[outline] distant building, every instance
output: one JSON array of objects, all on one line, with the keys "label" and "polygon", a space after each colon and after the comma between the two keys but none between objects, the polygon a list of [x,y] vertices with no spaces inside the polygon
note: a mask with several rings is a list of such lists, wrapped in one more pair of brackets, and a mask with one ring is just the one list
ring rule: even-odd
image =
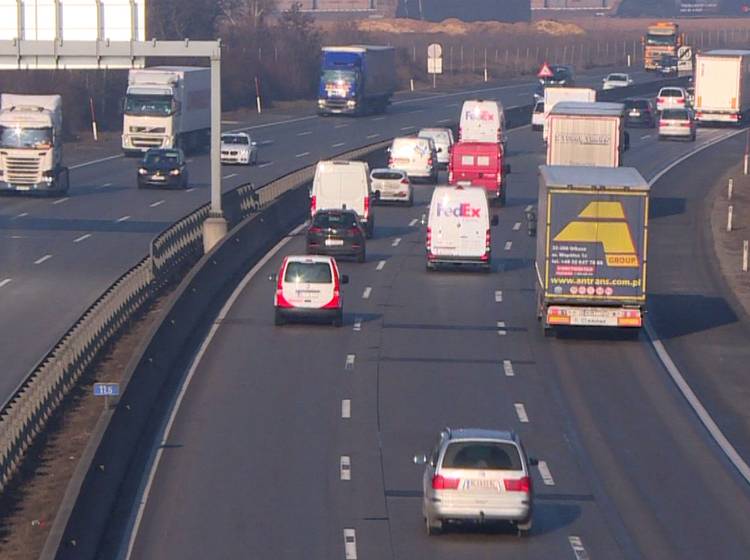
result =
[{"label": "distant building", "polygon": [[503,21],[508,22],[529,21],[531,14],[531,0],[400,0],[398,8],[397,16],[437,22],[450,18],[455,18],[465,21]]},{"label": "distant building", "polygon": [[296,3],[300,3],[302,11],[313,13],[344,13],[348,12],[359,13],[362,15],[376,15],[384,17],[394,17],[399,0],[278,0],[277,5],[279,10],[288,10]]}]

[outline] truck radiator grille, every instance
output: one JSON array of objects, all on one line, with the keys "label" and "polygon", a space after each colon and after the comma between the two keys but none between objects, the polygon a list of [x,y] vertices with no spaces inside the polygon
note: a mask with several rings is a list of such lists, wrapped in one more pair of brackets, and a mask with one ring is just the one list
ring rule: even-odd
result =
[{"label": "truck radiator grille", "polygon": [[6,157],[6,180],[11,183],[22,185],[32,185],[41,182],[40,165],[41,159],[32,157]]},{"label": "truck radiator grille", "polygon": [[138,136],[134,135],[131,139],[133,147],[141,149],[156,148],[161,148],[163,145],[163,137]]},{"label": "truck radiator grille", "polygon": [[347,107],[347,99],[342,99],[330,98],[326,100],[327,106],[331,108],[338,109],[343,109]]}]

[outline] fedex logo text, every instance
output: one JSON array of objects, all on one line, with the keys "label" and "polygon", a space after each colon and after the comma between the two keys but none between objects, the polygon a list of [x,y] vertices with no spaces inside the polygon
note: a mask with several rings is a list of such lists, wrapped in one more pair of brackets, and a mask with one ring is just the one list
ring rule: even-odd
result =
[{"label": "fedex logo text", "polygon": [[464,203],[454,207],[446,207],[439,203],[437,204],[437,216],[456,217],[460,217],[479,218],[480,216],[481,208],[474,208],[468,203]]},{"label": "fedex logo text", "polygon": [[495,115],[492,111],[484,110],[479,110],[475,109],[465,111],[465,116],[466,120],[475,120],[492,122],[495,121]]}]

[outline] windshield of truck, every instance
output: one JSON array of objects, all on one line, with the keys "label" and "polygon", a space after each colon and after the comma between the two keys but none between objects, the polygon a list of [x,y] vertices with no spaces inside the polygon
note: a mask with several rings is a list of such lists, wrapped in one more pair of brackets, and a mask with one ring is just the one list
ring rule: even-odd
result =
[{"label": "windshield of truck", "polygon": [[52,128],[31,128],[9,127],[2,126],[0,129],[0,147],[5,148],[47,148],[53,145],[53,133]]},{"label": "windshield of truck", "polygon": [[329,96],[344,97],[349,96],[356,81],[356,72],[348,70],[329,70],[323,70],[321,80],[326,92]]},{"label": "windshield of truck", "polygon": [[675,43],[675,39],[676,39],[674,35],[660,35],[648,34],[646,41],[647,45],[664,46],[673,46]]},{"label": "windshield of truck", "polygon": [[128,115],[135,116],[169,116],[174,113],[173,98],[169,95],[140,95],[130,94],[126,96],[124,112]]}]

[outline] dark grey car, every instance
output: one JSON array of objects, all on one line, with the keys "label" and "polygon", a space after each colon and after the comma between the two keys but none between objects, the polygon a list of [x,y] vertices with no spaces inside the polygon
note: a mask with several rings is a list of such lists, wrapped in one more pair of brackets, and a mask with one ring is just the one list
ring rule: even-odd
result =
[{"label": "dark grey car", "polygon": [[356,258],[358,262],[364,262],[366,254],[366,236],[356,212],[351,210],[327,209],[316,212],[307,231],[306,237],[308,254],[315,254],[339,256],[351,256]]}]

